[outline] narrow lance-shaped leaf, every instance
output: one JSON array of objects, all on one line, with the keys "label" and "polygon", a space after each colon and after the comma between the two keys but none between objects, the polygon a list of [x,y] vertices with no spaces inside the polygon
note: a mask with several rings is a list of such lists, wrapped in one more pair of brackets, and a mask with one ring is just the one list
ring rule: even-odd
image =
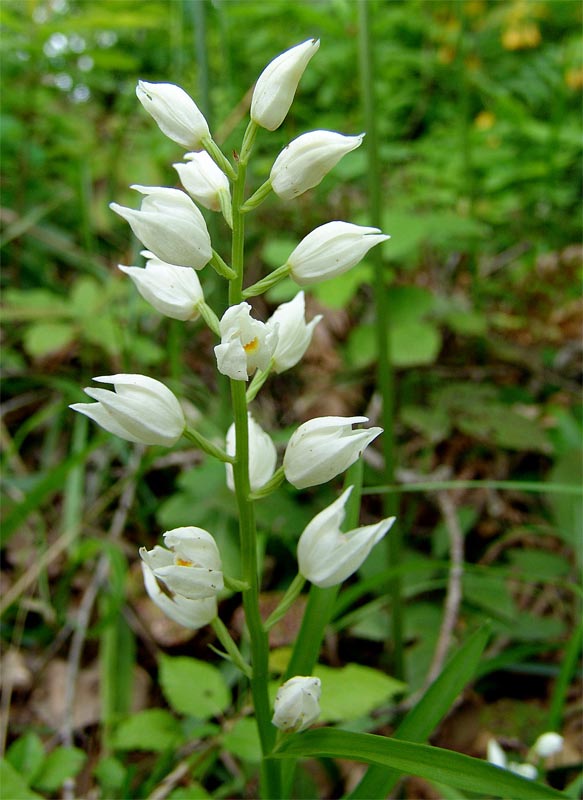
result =
[{"label": "narrow lance-shaped leaf", "polygon": [[371,734],[355,733],[338,729],[323,728],[288,738],[272,753],[275,758],[322,757],[348,759],[396,769],[404,773],[417,776],[468,791],[500,797],[510,797],[514,800],[540,800],[564,798],[563,794],[543,784],[523,778],[509,771],[472,757],[429,745],[406,742]]}]

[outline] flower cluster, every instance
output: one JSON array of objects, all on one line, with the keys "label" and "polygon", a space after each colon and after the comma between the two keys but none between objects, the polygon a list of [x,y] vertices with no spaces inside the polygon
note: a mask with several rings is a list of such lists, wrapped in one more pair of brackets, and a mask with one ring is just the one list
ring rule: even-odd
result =
[{"label": "flower cluster", "polygon": [[[244,169],[259,127],[272,132],[284,122],[305,69],[319,47],[319,40],[310,39],[281,54],[266,67],[254,87],[250,112],[251,121],[234,167],[213,140],[207,121],[190,96],[175,84],[138,82],[137,98],[165,135],[187,150],[182,161],[173,165],[185,190],[155,186],[132,185],[142,198],[139,210],[112,202],[110,208],[127,222],[144,248],[145,266],[118,266],[135,285],[141,296],[160,314],[185,322],[202,319],[220,340],[214,348],[218,371],[232,380],[233,396],[239,397],[235,421],[226,434],[224,449],[189,428],[180,402],[164,384],[147,376],[121,374],[94,378],[99,382],[113,384],[114,390],[86,388],[86,392],[96,403],[78,403],[71,406],[109,431],[131,442],[171,447],[184,435],[226,464],[226,485],[240,497],[243,486],[257,497],[274,489],[284,478],[299,491],[331,481],[355,462],[382,431],[379,427],[352,427],[368,422],[367,417],[319,417],[301,424],[289,439],[279,470],[275,443],[245,408],[271,374],[291,369],[303,358],[322,315],[307,320],[304,290],[279,306],[265,323],[255,317],[247,298],[261,293],[287,275],[301,288],[344,273],[358,263],[371,248],[389,239],[380,230],[336,220],[321,224],[299,242],[284,264],[253,286],[243,289],[243,266],[234,253],[231,266],[213,249],[205,219],[198,206],[220,213],[238,241],[242,215],[256,207],[270,193],[287,202],[318,185],[343,157],[361,145],[365,134],[348,135],[326,130],[309,131],[292,140],[276,158],[265,183],[245,202],[241,201]],[[145,585],[150,598],[172,619],[194,630],[211,622],[217,617],[217,597],[224,587],[221,558],[213,536],[201,527],[183,527],[164,533],[164,547],[140,548]],[[392,525],[394,518],[344,532],[340,531],[352,486],[329,506],[314,517],[299,538],[297,552],[300,576],[323,588],[337,585],[353,574]],[[276,698],[273,724],[284,731],[301,731],[313,722],[319,714],[320,680],[297,675],[282,686]],[[231,282],[230,304],[220,319],[206,302],[198,272],[210,267]],[[248,460],[241,479],[242,452]],[[253,379],[247,391],[242,384]]]}]

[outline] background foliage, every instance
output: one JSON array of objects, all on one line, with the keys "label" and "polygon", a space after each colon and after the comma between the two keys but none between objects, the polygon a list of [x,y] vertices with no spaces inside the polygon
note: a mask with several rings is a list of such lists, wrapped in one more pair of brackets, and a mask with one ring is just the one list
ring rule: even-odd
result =
[{"label": "background foliage", "polygon": [[[347,1],[99,0],[3,0],[2,15],[3,315],[3,710],[12,705],[2,779],[11,797],[52,795],[76,775],[79,796],[92,791],[103,797],[191,797],[253,795],[257,746],[235,670],[209,657],[207,630],[192,637],[159,618],[144,595],[136,562],[137,545],[152,546],[166,528],[193,523],[214,531],[228,572],[237,574],[238,554],[233,502],[221,468],[186,446],[171,456],[155,447],[144,451],[104,434],[67,409],[94,375],[141,371],[188,390],[192,416],[207,435],[220,438],[230,423],[227,407],[216,401],[209,332],[158,317],[117,272],[116,263],[137,264],[139,246],[107,206],[111,200],[132,205],[128,184],[177,185],[171,163],[183,157],[179,147],[163,137],[135,100],[136,79],[178,82],[198,101],[226,153],[239,144],[254,80],[272,56],[312,35],[323,41],[282,129],[261,139],[249,185],[259,186],[286,141],[315,126],[356,134],[364,128],[358,70],[358,5]],[[374,1],[375,86],[383,200],[384,266],[391,316],[391,358],[397,370],[395,434],[397,474],[406,557],[401,567],[373,558],[340,597],[320,668],[333,688],[324,705],[324,719],[346,729],[390,733],[398,721],[403,684],[391,677],[387,576],[400,570],[405,592],[406,682],[408,697],[423,687],[435,657],[454,531],[462,532],[465,564],[461,606],[454,622],[457,643],[488,618],[493,634],[473,689],[453,718],[434,731],[434,742],[482,757],[488,736],[498,736],[523,755],[541,730],[560,729],[567,737],[566,753],[549,777],[562,788],[581,756],[576,743],[578,694],[569,684],[577,660],[581,515],[581,298],[581,9],[569,0]],[[273,380],[257,411],[280,444],[297,422],[317,414],[374,413],[377,362],[370,263],[311,291],[309,313],[325,313],[314,344],[300,368]],[[289,206],[269,200],[250,223],[249,283],[282,262],[303,235],[331,218],[368,222],[364,150],[350,154],[321,185]],[[329,489],[301,495],[281,492],[260,505],[266,614],[291,577],[297,539],[308,519],[334,497]],[[355,782],[343,767],[329,763],[299,775],[296,796],[330,796]],[[295,617],[274,629],[273,674],[280,675],[299,623]],[[262,316],[295,291],[284,283],[255,305]],[[236,598],[225,597],[221,615],[235,633],[243,628]],[[221,286],[205,273],[205,295],[218,312],[227,303]],[[363,517],[381,514],[379,490],[366,494]],[[365,466],[365,485],[379,488],[378,455]],[[432,796],[428,783],[409,787],[416,797]],[[346,700],[356,684],[363,688],[358,706]],[[201,706],[196,686],[214,687]],[[174,775],[165,793],[155,794],[167,774]]]}]

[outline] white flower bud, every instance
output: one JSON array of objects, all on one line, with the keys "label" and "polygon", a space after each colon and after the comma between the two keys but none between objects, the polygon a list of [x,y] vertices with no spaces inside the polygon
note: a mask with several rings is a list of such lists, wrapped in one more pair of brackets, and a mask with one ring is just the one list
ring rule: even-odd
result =
[{"label": "white flower bud", "polygon": [[[248,416],[249,468],[250,487],[252,491],[256,491],[270,480],[275,470],[277,455],[275,445],[270,437],[253,418],[249,412]],[[226,438],[226,451],[229,456],[236,456],[236,430],[233,422],[228,431]],[[235,491],[233,468],[231,464],[226,463],[227,486],[231,491]]]},{"label": "white flower bud", "polygon": [[533,746],[532,750],[539,756],[545,759],[562,751],[564,743],[563,737],[559,734],[555,732],[545,732],[538,737]]},{"label": "white flower bud", "polygon": [[117,375],[94,377],[95,382],[114,384],[115,391],[88,387],[83,391],[97,403],[76,403],[69,407],[93,420],[107,431],[129,441],[150,445],[161,445],[169,447],[175,444],[181,436],[186,426],[184,414],[176,397],[164,384],[147,376],[132,374],[115,374]]},{"label": "white flower bud", "polygon": [[344,471],[359,458],[364,450],[383,430],[379,427],[355,430],[351,429],[354,423],[368,422],[367,417],[339,417],[330,416],[311,419],[299,426],[290,439],[285,452],[283,463],[286,478],[293,486],[300,489],[325,483]]},{"label": "white flower bud", "polygon": [[301,360],[311,341],[314,328],[322,318],[322,314],[316,316],[307,324],[305,320],[305,303],[304,292],[301,291],[290,301],[279,306],[274,312],[266,324],[269,331],[277,326],[279,330],[277,346],[273,355],[273,365],[275,372],[280,373],[294,366]]},{"label": "white flower bud", "polygon": [[294,97],[299,82],[308,63],[319,47],[320,42],[316,39],[310,39],[284,52],[270,62],[261,74],[254,89],[251,104],[250,115],[252,120],[263,128],[272,131],[280,126],[288,112]]},{"label": "white flower bud", "polygon": [[395,517],[385,519],[375,524],[362,527],[343,533],[339,530],[345,517],[345,507],[353,488],[350,485],[336,501],[313,518],[300,536],[297,549],[299,573],[312,583],[322,588],[334,586],[344,581],[360,567],[369,554],[374,545],[380,541],[394,523]]},{"label": "white flower bud", "polygon": [[210,237],[202,214],[185,192],[172,188],[134,185],[130,187],[145,195],[139,211],[111,203],[110,208],[128,222],[137,238],[153,253],[161,260],[169,264],[200,269],[206,265],[211,258],[212,252]]},{"label": "white flower bud", "polygon": [[143,81],[139,81],[136,90],[136,94],[139,100],[148,113],[154,118],[162,132],[172,140],[186,148],[198,150],[202,149],[204,139],[210,137],[210,132],[206,120],[190,96],[181,88],[173,84],[165,83],[150,83]]},{"label": "white flower bud", "polygon": [[198,629],[210,623],[218,614],[216,597],[192,600],[177,594],[171,597],[161,588],[152,570],[146,563],[142,560],[142,571],[146,590],[150,598],[170,619],[187,628]]},{"label": "white flower bud", "polygon": [[262,370],[267,369],[277,343],[278,329],[268,330],[265,324],[250,317],[251,307],[246,301],[227,309],[219,324],[221,337],[221,343],[214,348],[217,361],[217,365],[220,372],[235,380],[248,380],[249,376],[258,368]]},{"label": "white flower bud", "polygon": [[313,677],[296,676],[285,682],[278,690],[274,704],[274,714],[271,723],[284,732],[298,732],[306,729],[316,720],[320,713],[319,701],[321,693],[321,683],[320,679]]},{"label": "white flower bud", "polygon": [[214,598],[224,587],[220,554],[214,538],[206,530],[193,526],[174,529],[164,534],[164,542],[167,548],[156,546],[149,551],[145,548],[140,548],[139,552],[142,559],[153,573],[157,580],[162,581],[171,595],[178,595],[190,599]]},{"label": "white flower bud", "polygon": [[206,151],[186,153],[185,157],[189,162],[188,164],[178,163],[173,164],[185,189],[200,205],[214,211],[219,211],[221,207],[220,197],[221,192],[226,198],[230,198],[229,179],[216,164]]},{"label": "white flower bud", "polygon": [[320,226],[304,237],[291,254],[286,262],[293,280],[301,286],[310,285],[342,274],[357,264],[372,247],[391,238],[381,233],[378,228],[366,227],[340,221],[333,221]]},{"label": "white flower bud", "polygon": [[364,135],[348,136],[332,131],[318,130],[303,134],[292,141],[278,156],[271,169],[270,180],[273,191],[283,200],[293,199],[319,184],[324,177],[338,162],[344,155],[358,147],[362,142]]},{"label": "white flower bud", "polygon": [[159,312],[167,317],[183,321],[195,319],[199,316],[198,306],[204,299],[200,282],[196,273],[192,268],[173,265],[160,260],[147,250],[141,253],[148,258],[145,268],[133,267],[118,265],[119,269],[130,277],[141,296]]}]

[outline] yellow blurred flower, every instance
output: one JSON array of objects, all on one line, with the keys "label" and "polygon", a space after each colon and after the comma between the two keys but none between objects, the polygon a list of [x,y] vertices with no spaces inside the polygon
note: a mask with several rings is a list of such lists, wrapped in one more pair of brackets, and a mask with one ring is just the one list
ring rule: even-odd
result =
[{"label": "yellow blurred flower", "polygon": [[573,90],[579,90],[583,88],[583,67],[568,69],[565,75],[565,82],[568,87]]},{"label": "yellow blurred flower", "polygon": [[541,42],[541,35],[540,30],[537,24],[533,22],[525,22],[519,25],[515,25],[508,28],[502,33],[502,44],[505,49],[510,50],[515,50],[536,48]]},{"label": "yellow blurred flower", "polygon": [[455,48],[448,45],[444,45],[439,48],[437,55],[438,61],[442,64],[449,64],[453,62],[455,58],[456,54]]},{"label": "yellow blurred flower", "polygon": [[477,130],[488,130],[492,128],[496,121],[496,117],[491,111],[483,110],[478,113],[473,122]]}]

